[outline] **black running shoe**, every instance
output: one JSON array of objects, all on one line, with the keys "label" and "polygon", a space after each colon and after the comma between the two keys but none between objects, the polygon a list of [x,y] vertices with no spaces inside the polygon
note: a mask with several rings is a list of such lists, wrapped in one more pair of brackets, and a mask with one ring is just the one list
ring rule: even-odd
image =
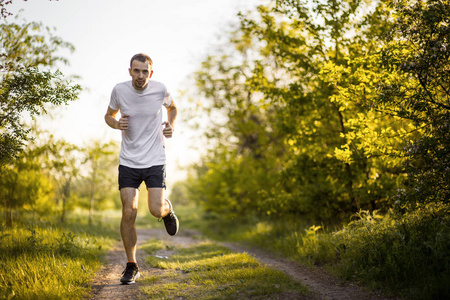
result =
[{"label": "black running shoe", "polygon": [[134,263],[127,263],[127,265],[123,273],[122,272],[123,276],[120,280],[121,283],[124,284],[132,284],[136,282],[134,281],[140,277],[140,274],[137,265]]},{"label": "black running shoe", "polygon": [[172,236],[177,234],[179,226],[179,222],[178,219],[173,210],[173,207],[169,199],[165,199],[170,205],[170,210],[169,214],[162,218],[164,222],[166,229],[167,233]]}]

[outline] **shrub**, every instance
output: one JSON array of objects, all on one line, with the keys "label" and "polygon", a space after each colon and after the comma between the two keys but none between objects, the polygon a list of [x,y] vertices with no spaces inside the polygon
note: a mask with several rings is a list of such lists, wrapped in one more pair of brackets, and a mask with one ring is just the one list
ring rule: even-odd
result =
[{"label": "shrub", "polygon": [[383,217],[375,213],[362,212],[358,214],[359,219],[351,222],[348,226],[332,235],[329,240],[335,245],[340,258],[339,271],[344,278],[356,280],[377,288],[384,288],[392,292],[399,292],[411,298],[424,299],[436,299],[450,296],[450,290],[447,283],[450,282],[450,209],[447,205],[439,204],[430,204],[403,215],[389,214]]}]

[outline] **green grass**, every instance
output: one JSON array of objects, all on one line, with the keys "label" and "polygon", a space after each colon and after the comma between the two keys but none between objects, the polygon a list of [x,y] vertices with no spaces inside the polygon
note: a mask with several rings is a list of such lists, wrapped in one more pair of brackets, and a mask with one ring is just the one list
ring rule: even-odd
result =
[{"label": "green grass", "polygon": [[[88,226],[86,217],[78,215],[72,217],[64,224],[47,221],[36,221],[32,224],[28,223],[15,224],[13,228],[0,227],[0,299],[81,299],[90,291],[92,278],[101,266],[103,253],[119,238],[112,223],[95,222],[92,226]],[[96,218],[101,218],[100,214]]]},{"label": "green grass", "polygon": [[[184,299],[276,299],[288,295],[306,295],[307,289],[283,273],[265,266],[260,263],[254,258],[245,253],[234,253],[226,248],[210,242],[198,242],[200,243],[186,248],[173,249],[174,254],[165,259],[151,255],[147,257],[147,261],[151,266],[166,270],[163,274],[147,276],[141,281],[144,285],[141,289],[143,293],[154,299],[172,299],[180,297]],[[164,248],[164,245],[157,241],[151,241],[144,246],[147,252],[151,253]]]},{"label": "green grass", "polygon": [[357,280],[375,288],[383,288],[390,292],[399,293],[410,299],[450,299],[450,288],[448,284],[450,280],[450,209],[448,205],[431,204],[403,215],[394,215],[378,216],[374,214],[362,213],[359,218],[341,230],[329,237],[339,259],[337,266],[340,275],[347,279]]},{"label": "green grass", "polygon": [[212,238],[222,240],[226,239],[245,243],[277,253],[289,259],[303,263],[323,266],[329,271],[345,280],[355,281],[371,288],[384,291],[388,295],[392,294],[410,299],[450,299],[450,293],[450,226],[450,206],[446,204],[431,204],[403,214],[390,213],[386,215],[364,212],[355,215],[353,221],[341,228],[333,230],[319,226],[313,226],[287,216],[282,219],[251,222],[244,224],[208,215],[202,216],[203,224],[193,221],[192,224]]}]

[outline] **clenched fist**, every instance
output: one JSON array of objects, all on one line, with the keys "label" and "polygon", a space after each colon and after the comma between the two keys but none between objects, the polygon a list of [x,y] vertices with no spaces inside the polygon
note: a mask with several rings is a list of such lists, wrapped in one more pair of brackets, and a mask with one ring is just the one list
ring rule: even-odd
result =
[{"label": "clenched fist", "polygon": [[166,121],[161,124],[166,126],[163,129],[163,135],[167,138],[171,138],[174,130],[173,129],[170,124],[170,123]]}]

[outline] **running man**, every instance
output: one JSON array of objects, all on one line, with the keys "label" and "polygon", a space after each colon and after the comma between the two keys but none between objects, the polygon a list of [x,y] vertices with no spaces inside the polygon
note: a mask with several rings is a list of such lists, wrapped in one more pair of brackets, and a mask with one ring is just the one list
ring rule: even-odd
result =
[{"label": "running man", "polygon": [[[139,269],[136,259],[137,236],[135,222],[137,213],[139,188],[143,180],[146,185],[148,196],[148,205],[150,213],[157,218],[163,218],[168,235],[175,235],[178,231],[179,224],[170,201],[164,197],[165,183],[165,168],[166,160],[165,153],[164,138],[171,138],[174,130],[175,121],[177,116],[177,108],[170,94],[164,84],[150,79],[153,73],[151,57],[141,53],[135,55],[131,58],[129,72],[132,80],[117,84],[112,91],[109,105],[105,117],[105,121],[111,128],[121,130],[122,134],[121,150],[119,158],[119,187],[122,206],[122,216],[120,229],[124,247],[128,261],[123,276],[119,281],[123,284],[130,284],[140,277]],[[162,109],[163,105],[167,110],[168,122],[162,122]],[[117,119],[119,110],[121,117]]]}]

